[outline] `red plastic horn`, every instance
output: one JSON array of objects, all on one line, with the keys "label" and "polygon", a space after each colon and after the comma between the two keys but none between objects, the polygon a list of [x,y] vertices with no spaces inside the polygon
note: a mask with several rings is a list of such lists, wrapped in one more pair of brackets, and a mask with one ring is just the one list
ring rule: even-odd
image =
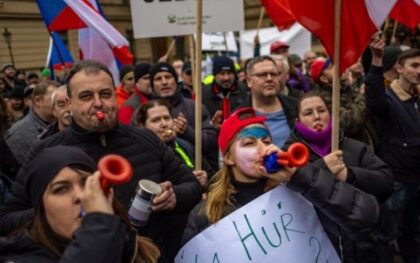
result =
[{"label": "red plastic horn", "polygon": [[106,155],[99,160],[98,165],[98,169],[100,173],[100,183],[102,190],[106,193],[108,193],[112,185],[119,184],[124,184],[130,181],[133,174],[133,170],[131,165],[126,158],[119,155]]},{"label": "red plastic horn", "polygon": [[308,148],[302,143],[293,143],[289,148],[287,152],[288,152],[289,156],[289,167],[300,167],[304,166],[308,162],[310,157]]}]

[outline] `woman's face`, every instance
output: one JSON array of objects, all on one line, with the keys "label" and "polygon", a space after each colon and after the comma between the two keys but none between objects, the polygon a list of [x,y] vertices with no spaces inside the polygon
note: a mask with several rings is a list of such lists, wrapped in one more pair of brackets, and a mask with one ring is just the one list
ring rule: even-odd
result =
[{"label": "woman's face", "polygon": [[72,169],[65,166],[49,184],[46,189],[43,196],[43,204],[47,221],[52,230],[61,237],[68,239],[72,239],[73,234],[81,225],[81,205],[80,198],[85,179],[91,174]]},{"label": "woman's face", "polygon": [[167,142],[172,139],[175,135],[173,127],[173,120],[167,107],[165,106],[157,106],[150,108],[147,112],[147,119],[145,123],[145,127],[153,131],[162,141]]},{"label": "woman's face", "polygon": [[228,153],[225,157],[225,163],[232,166],[234,176],[237,181],[244,182],[253,182],[259,180],[262,176],[257,167],[262,161],[258,157],[261,152],[272,142],[269,132],[266,127],[260,124],[253,124],[242,129],[229,149]]},{"label": "woman's face", "polygon": [[330,120],[330,114],[326,105],[323,100],[319,97],[315,96],[316,97],[311,97],[303,99],[300,104],[299,121],[303,124],[308,128],[318,132],[323,130],[327,127]]}]

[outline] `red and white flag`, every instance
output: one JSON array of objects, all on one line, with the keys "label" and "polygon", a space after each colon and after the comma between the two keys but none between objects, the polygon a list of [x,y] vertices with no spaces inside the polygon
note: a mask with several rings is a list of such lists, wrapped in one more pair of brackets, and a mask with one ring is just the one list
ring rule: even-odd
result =
[{"label": "red and white flag", "polygon": [[67,4],[80,18],[88,27],[79,30],[79,46],[82,59],[91,59],[99,61],[108,66],[108,67],[113,74],[114,80],[118,85],[119,79],[119,66],[126,64],[133,64],[133,57],[129,49],[129,43],[120,32],[113,27],[99,12],[99,6],[96,0],[86,0],[80,1],[68,0],[64,0]]},{"label": "red and white flag", "polygon": [[289,1],[290,0],[260,0],[266,11],[273,22],[278,29],[281,30],[290,28],[296,21],[295,17],[293,15],[290,10]]},{"label": "red and white flag", "polygon": [[420,24],[420,0],[398,0],[397,4],[394,7],[391,12],[389,16],[390,18],[394,19],[400,23],[405,25],[413,29],[419,24]]},{"label": "red and white flag", "polygon": [[[398,0],[342,0],[341,22],[340,71],[341,74],[350,66],[356,62],[364,50],[368,45],[372,36],[380,27],[397,1]],[[335,0],[289,0],[290,8],[297,21],[314,34],[320,39],[333,61],[334,47],[334,10]]]}]

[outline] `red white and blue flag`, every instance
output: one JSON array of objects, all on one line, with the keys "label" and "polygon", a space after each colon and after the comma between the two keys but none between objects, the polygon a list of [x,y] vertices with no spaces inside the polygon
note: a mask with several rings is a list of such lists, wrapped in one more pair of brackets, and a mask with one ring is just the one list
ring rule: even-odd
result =
[{"label": "red white and blue flag", "polygon": [[97,0],[82,0],[78,1],[70,0],[37,0],[42,15],[49,31],[57,31],[73,29],[79,29],[79,44],[81,59],[91,59],[99,61],[107,65],[113,74],[114,80],[118,82],[119,70],[119,66],[126,64],[133,64],[133,56],[129,50],[129,43],[104,17]]},{"label": "red white and blue flag", "polygon": [[72,67],[74,63],[74,61],[69,51],[66,47],[64,43],[58,33],[54,32],[51,32],[50,43],[49,51],[47,57],[47,67],[51,69],[53,73],[54,71],[52,70],[61,70]]}]

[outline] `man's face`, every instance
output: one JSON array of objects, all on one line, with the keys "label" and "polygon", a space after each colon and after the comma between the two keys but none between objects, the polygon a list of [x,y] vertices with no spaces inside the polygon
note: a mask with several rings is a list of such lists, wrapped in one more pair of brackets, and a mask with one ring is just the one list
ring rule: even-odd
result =
[{"label": "man's face", "polygon": [[416,85],[420,84],[420,57],[412,57],[414,58],[410,58],[406,59],[403,65],[397,65],[397,70],[400,75],[400,79],[401,79],[405,82],[411,85]]},{"label": "man's face", "polygon": [[177,85],[177,84],[172,74],[168,72],[158,72],[154,77],[153,81],[154,87],[154,91],[159,97],[164,98],[170,97],[174,95],[176,91]]},{"label": "man's face", "polygon": [[32,77],[32,78],[28,80],[28,85],[33,84],[38,84],[39,82],[39,78],[35,77]]},{"label": "man's face", "polygon": [[185,63],[181,60],[175,60],[172,64],[172,65],[177,73],[178,75],[179,76],[180,76],[182,72],[182,68],[184,64]]},{"label": "man's face", "polygon": [[150,96],[152,92],[151,86],[150,83],[150,78],[149,74],[147,74],[138,79],[137,83],[136,81],[136,86],[138,90],[139,90],[144,94]]},{"label": "man's face", "polygon": [[333,66],[330,62],[330,65],[326,68],[328,69],[323,70],[320,77],[320,81],[325,84],[332,84],[333,80]]},{"label": "man's face", "polygon": [[275,64],[270,61],[266,60],[256,64],[255,64],[252,70],[248,76],[248,85],[250,88],[252,94],[255,98],[272,97],[276,96],[277,90],[279,86],[280,78],[279,72]]},{"label": "man's face", "polygon": [[10,103],[10,104],[13,109],[14,110],[19,111],[23,109],[24,105],[23,99],[19,98],[11,98]]},{"label": "man's face", "polygon": [[45,95],[41,97],[42,96],[37,96],[35,97],[37,106],[36,109],[37,113],[45,120],[49,122],[51,122],[55,119],[53,114],[52,107],[51,98],[52,94],[56,88],[55,86],[49,86]]},{"label": "man's face", "polygon": [[287,47],[281,47],[272,52],[272,55],[282,55],[286,57],[289,55],[289,48]]},{"label": "man's face", "polygon": [[125,89],[126,90],[130,93],[134,92],[133,91],[134,85],[135,84],[134,81],[134,76],[131,76],[125,79],[123,84]]},{"label": "man's face", "polygon": [[191,70],[185,70],[187,71],[183,71],[181,75],[184,85],[191,87],[193,86],[192,74]]},{"label": "man's face", "polygon": [[283,59],[275,59],[276,64],[280,75],[279,76],[279,88],[278,93],[279,93],[283,90],[286,85],[287,81],[289,78],[289,73],[287,69],[284,61],[282,61],[286,58],[281,58]]},{"label": "man's face", "polygon": [[235,79],[234,73],[230,71],[222,71],[218,73],[217,73],[215,77],[215,80],[218,85],[222,88],[227,89],[231,88],[234,83]]},{"label": "man's face", "polygon": [[69,126],[71,121],[70,102],[65,89],[60,89],[56,91],[54,101],[53,110],[53,114],[57,120],[61,127],[67,127]]},{"label": "man's face", "polygon": [[10,67],[7,67],[4,71],[4,73],[6,77],[11,79],[15,77],[16,73],[16,71],[14,67],[8,66]]},{"label": "man's face", "polygon": [[304,61],[306,71],[310,71],[309,70],[313,62],[316,58],[316,54],[312,51],[309,51],[305,53],[304,56],[303,63]]},{"label": "man's face", "polygon": [[[114,85],[111,77],[106,72],[102,71],[86,74],[86,72],[82,70],[74,75],[69,84],[69,88],[71,89],[71,95],[70,99],[73,118],[76,123],[83,128],[89,131],[98,132],[105,132],[114,126],[117,122],[117,102],[114,90]],[[97,115],[97,111],[104,113],[104,118],[101,122]]]}]

